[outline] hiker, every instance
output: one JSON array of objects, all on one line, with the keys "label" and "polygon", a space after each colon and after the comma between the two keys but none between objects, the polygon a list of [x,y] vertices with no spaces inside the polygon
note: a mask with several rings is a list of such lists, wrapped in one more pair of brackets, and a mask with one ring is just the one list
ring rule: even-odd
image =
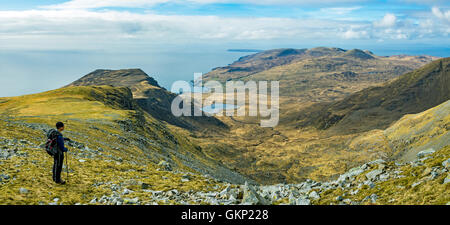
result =
[{"label": "hiker", "polygon": [[57,122],[56,125],[56,131],[55,129],[51,129],[48,133],[49,141],[52,140],[56,140],[55,150],[50,154],[54,157],[53,174],[53,181],[57,183],[58,184],[65,184],[66,182],[61,179],[61,173],[64,160],[64,152],[67,152],[68,150],[64,145],[64,138],[62,134],[61,133],[65,128],[63,123],[61,122]]}]

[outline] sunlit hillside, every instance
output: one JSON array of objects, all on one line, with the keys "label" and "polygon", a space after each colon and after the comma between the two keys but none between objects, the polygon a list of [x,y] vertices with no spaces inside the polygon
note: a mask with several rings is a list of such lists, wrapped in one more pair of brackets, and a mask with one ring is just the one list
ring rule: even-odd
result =
[{"label": "sunlit hillside", "polygon": [[[185,190],[208,190],[208,182],[216,183],[205,179],[202,175],[208,175],[224,181],[242,183],[247,179],[227,169],[202,153],[201,149],[190,142],[184,135],[180,135],[177,128],[160,121],[156,120],[139,108],[131,97],[131,91],[127,88],[114,88],[110,86],[93,87],[70,87],[38,94],[9,98],[2,98],[0,102],[2,154],[5,160],[1,161],[1,174],[7,176],[2,178],[0,189],[1,200],[11,203],[37,203],[41,201],[47,203],[64,191],[64,187],[56,188],[52,195],[45,192],[51,184],[51,168],[53,161],[41,147],[45,140],[45,131],[51,128],[58,121],[63,121],[66,125],[65,137],[70,138],[69,164],[70,168],[69,179],[73,185],[67,188],[73,192],[64,200],[65,204],[84,203],[91,201],[94,195],[100,199],[102,190],[100,182],[127,183],[127,188],[131,190],[138,188],[141,183],[146,183],[160,191],[172,189]],[[13,195],[21,186],[29,191],[28,195]],[[193,177],[185,182],[180,181],[183,175]],[[163,171],[168,168],[174,171],[184,171],[183,173]],[[186,175],[192,172],[201,175]],[[141,191],[140,195],[149,194]]]}]

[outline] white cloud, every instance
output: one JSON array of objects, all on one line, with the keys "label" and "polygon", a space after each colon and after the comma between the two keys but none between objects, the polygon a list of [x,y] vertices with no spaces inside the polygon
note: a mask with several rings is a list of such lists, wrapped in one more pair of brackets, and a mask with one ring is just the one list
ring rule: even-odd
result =
[{"label": "white cloud", "polygon": [[447,21],[445,22],[450,22],[450,10],[442,12],[438,7],[433,7],[432,10],[433,15],[437,17],[442,20]]},{"label": "white cloud", "polygon": [[85,47],[90,46],[96,46],[114,41],[123,42],[132,41],[136,43],[175,43],[179,44],[192,42],[219,41],[293,39],[301,39],[320,38],[324,30],[330,30],[339,27],[338,23],[315,20],[302,20],[283,18],[227,18],[215,16],[192,16],[145,14],[117,11],[104,11],[100,12],[76,9],[65,10],[40,10],[18,11],[0,11],[0,40],[0,47],[10,46],[15,42],[22,46],[29,42],[38,47],[45,46],[33,44],[37,41],[41,42],[46,41],[49,46],[56,47],[58,42],[62,41],[64,45],[68,44]]},{"label": "white cloud", "polygon": [[81,35],[114,35],[134,33],[139,34],[143,37],[152,39],[161,36],[168,39],[177,37],[214,39],[218,38],[235,39],[268,39],[290,37],[301,34],[306,37],[311,36],[306,32],[315,29],[330,29],[340,24],[318,20],[279,18],[235,18],[212,16],[194,16],[172,15],[145,14],[117,11],[104,11],[100,12],[76,9],[69,10],[40,10],[18,11],[0,11],[0,34],[4,37],[8,35],[50,35],[54,34]]},{"label": "white cloud", "polygon": [[397,17],[395,15],[390,13],[386,13],[384,17],[381,20],[377,21],[374,22],[374,26],[379,27],[391,27],[395,26],[397,21]]},{"label": "white cloud", "polygon": [[[292,18],[228,17],[210,16],[162,15],[150,13],[138,13],[110,10],[95,11],[74,8],[76,9],[48,9],[17,11],[0,11],[0,48],[26,47],[33,48],[104,48],[108,45],[120,46],[135,45],[160,44],[209,43],[217,44],[236,41],[271,41],[271,43],[296,42],[311,42],[330,41],[330,37],[335,37],[336,41],[349,39],[358,40],[387,40],[429,38],[443,38],[448,37],[450,30],[449,23],[441,21],[448,21],[449,13],[434,8],[428,12],[428,17],[398,19],[394,14],[387,13],[381,20],[373,22],[363,20],[355,21],[310,16],[306,18]],[[333,9],[337,13],[344,13],[357,9],[353,7],[346,9]]]},{"label": "white cloud", "polygon": [[369,36],[368,32],[364,30],[358,31],[356,31],[352,29],[346,31],[342,33],[341,32],[341,36],[345,39],[365,39],[369,38]]},{"label": "white cloud", "polygon": [[433,7],[430,11],[419,13],[417,17],[409,16],[404,16],[404,18],[400,19],[395,15],[391,13],[386,13],[382,19],[373,22],[373,23],[354,25],[340,31],[340,36],[344,39],[374,39],[379,41],[394,40],[414,40],[440,38],[440,40],[447,38],[450,34],[450,11],[441,11],[438,7]]}]

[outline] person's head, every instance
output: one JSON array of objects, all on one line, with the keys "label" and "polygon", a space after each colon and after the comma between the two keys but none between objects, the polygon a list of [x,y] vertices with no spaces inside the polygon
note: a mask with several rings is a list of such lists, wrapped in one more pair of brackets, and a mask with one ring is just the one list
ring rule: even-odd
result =
[{"label": "person's head", "polygon": [[57,122],[56,125],[57,130],[60,132],[64,131],[64,124],[61,122]]}]

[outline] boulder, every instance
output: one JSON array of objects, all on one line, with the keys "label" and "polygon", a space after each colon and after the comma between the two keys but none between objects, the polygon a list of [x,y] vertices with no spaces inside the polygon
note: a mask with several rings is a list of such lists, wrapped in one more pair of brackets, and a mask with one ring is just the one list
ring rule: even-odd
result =
[{"label": "boulder", "polygon": [[443,184],[445,184],[450,183],[450,175],[449,175],[444,179]]},{"label": "boulder", "polygon": [[311,205],[311,204],[310,200],[304,197],[299,197],[301,198],[296,199],[295,203],[297,204],[295,205]]},{"label": "boulder", "polygon": [[434,149],[430,148],[431,149],[424,150],[417,153],[417,157],[420,158],[421,158],[428,155],[432,154],[436,151]]},{"label": "boulder", "polygon": [[226,187],[226,188],[219,193],[219,196],[223,198],[227,198],[229,195],[229,193],[231,189],[229,185]]},{"label": "boulder", "polygon": [[374,203],[375,203],[378,198],[378,195],[374,194],[373,193],[370,197],[370,198],[373,204]]},{"label": "boulder", "polygon": [[126,188],[125,188],[122,193],[122,195],[127,195],[131,193],[131,190],[130,190]]},{"label": "boulder", "polygon": [[419,181],[414,183],[410,186],[413,188],[417,186],[423,182],[421,181]]},{"label": "boulder", "polygon": [[378,195],[374,194],[371,195],[366,197],[362,200],[365,201],[370,200],[372,204],[373,203],[377,203],[376,202],[378,198]]},{"label": "boulder", "polygon": [[430,174],[432,172],[432,168],[428,167],[423,171],[422,176],[426,176]]},{"label": "boulder", "polygon": [[25,194],[29,193],[29,190],[25,188],[20,188],[19,191],[21,194]]},{"label": "boulder", "polygon": [[347,179],[350,180],[354,177],[364,172],[366,170],[361,167],[354,167],[347,172],[341,175],[340,176],[337,181],[339,183],[345,182]]},{"label": "boulder", "polygon": [[379,177],[381,181],[385,181],[389,179],[390,175],[387,173],[383,173],[385,174],[381,174]]},{"label": "boulder", "polygon": [[313,191],[309,194],[309,198],[316,200],[320,199],[320,195],[315,191]]},{"label": "boulder", "polygon": [[379,175],[383,173],[383,170],[379,169],[374,169],[376,170],[371,171],[366,174],[366,178],[372,181],[372,180],[376,180],[374,179]]},{"label": "boulder", "polygon": [[270,202],[262,197],[257,193],[253,187],[246,182],[243,188],[244,190],[243,198],[242,200],[242,204],[249,205],[267,205],[271,204]]},{"label": "boulder", "polygon": [[123,203],[126,204],[132,205],[140,203],[139,202],[139,198],[137,197],[132,199],[126,198],[124,199]]}]

